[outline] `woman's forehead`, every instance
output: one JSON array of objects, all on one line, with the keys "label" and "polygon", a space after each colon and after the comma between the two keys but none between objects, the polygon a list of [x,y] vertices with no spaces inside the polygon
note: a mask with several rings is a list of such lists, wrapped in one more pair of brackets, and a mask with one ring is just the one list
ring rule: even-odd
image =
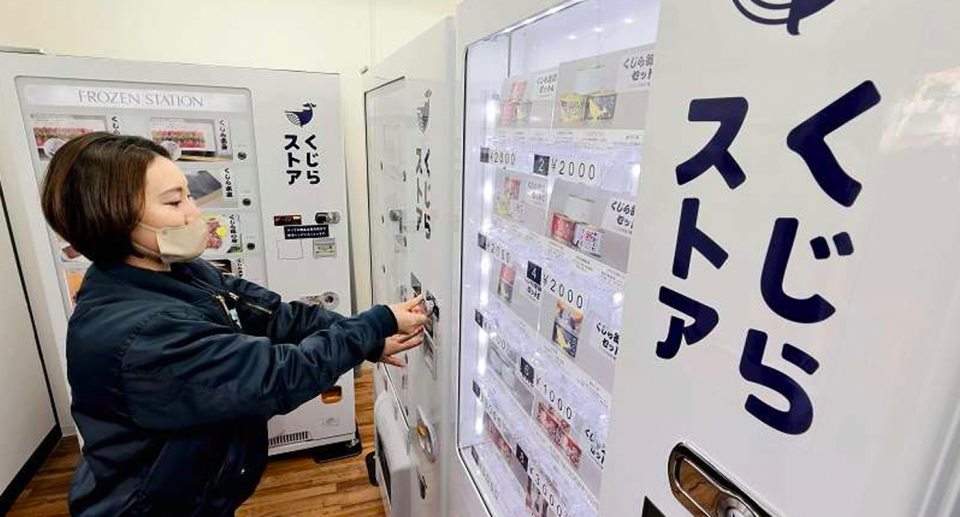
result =
[{"label": "woman's forehead", "polygon": [[175,163],[165,158],[157,158],[151,163],[146,172],[146,181],[145,190],[150,194],[161,194],[171,189],[184,188],[187,184],[185,176]]}]

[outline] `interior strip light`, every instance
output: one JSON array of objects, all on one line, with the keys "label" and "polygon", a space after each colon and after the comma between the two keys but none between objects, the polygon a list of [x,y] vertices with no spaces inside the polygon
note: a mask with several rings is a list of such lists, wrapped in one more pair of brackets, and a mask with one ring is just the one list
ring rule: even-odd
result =
[{"label": "interior strip light", "polygon": [[519,23],[509,27],[497,33],[497,36],[508,34],[518,29],[535,22],[541,19],[559,12],[580,3],[581,3],[587,0],[568,0],[568,1],[551,8],[543,12],[526,19]]}]

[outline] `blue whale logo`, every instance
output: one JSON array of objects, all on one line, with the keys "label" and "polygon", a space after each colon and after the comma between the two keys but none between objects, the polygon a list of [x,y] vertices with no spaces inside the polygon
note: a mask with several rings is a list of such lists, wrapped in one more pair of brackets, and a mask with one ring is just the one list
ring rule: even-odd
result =
[{"label": "blue whale logo", "polygon": [[[817,13],[834,2],[836,0],[787,0],[783,2],[776,3],[763,0],[733,0],[734,4],[743,15],[754,22],[766,25],[786,25],[789,33],[793,35],[800,35],[799,29],[800,21]],[[754,8],[750,9],[744,4],[749,2]]]}]

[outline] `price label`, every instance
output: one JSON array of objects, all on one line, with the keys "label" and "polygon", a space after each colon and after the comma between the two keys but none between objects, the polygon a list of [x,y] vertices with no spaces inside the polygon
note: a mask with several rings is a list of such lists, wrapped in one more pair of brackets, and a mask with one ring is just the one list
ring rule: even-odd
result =
[{"label": "price label", "polygon": [[481,148],[481,162],[500,166],[501,167],[515,167],[517,162],[517,154],[515,150],[504,149],[491,147],[492,148]]},{"label": "price label", "polygon": [[614,232],[630,237],[632,234],[637,207],[635,202],[619,198],[614,198],[609,201],[604,213],[602,227],[606,230]]},{"label": "price label", "polygon": [[652,47],[649,46],[625,52],[621,60],[618,72],[617,86],[617,90],[621,91],[633,89],[645,89],[650,87],[652,82],[654,62],[654,53]]},{"label": "price label", "polygon": [[597,184],[600,170],[599,166],[595,161],[589,160],[562,158],[552,158],[550,161],[550,173],[559,178],[574,182],[593,186]]},{"label": "price label", "polygon": [[512,256],[511,252],[502,245],[498,243],[494,242],[489,242],[486,250],[498,260],[506,264],[512,264]]},{"label": "price label", "polygon": [[[558,517],[567,517],[569,514],[563,503],[552,482],[544,472],[539,467],[535,466],[530,469],[530,479],[532,484],[539,493],[534,499],[535,503],[546,504],[549,509]],[[538,515],[542,515],[547,512],[543,512]]]},{"label": "price label", "polygon": [[567,283],[547,272],[544,272],[542,286],[545,291],[551,293],[559,299],[580,310],[583,311],[587,302],[587,295],[580,289]]},{"label": "price label", "polygon": [[619,354],[620,338],[620,332],[604,322],[599,321],[596,326],[600,342],[601,349],[610,357],[614,360],[616,360]]},{"label": "price label", "polygon": [[491,334],[490,339],[497,348],[503,352],[505,357],[509,357],[510,348],[508,343],[499,333]]},{"label": "price label", "polygon": [[548,381],[541,375],[535,375],[534,384],[535,390],[541,394],[544,399],[557,414],[569,422],[573,421],[574,416],[577,412],[569,400],[560,395],[557,389],[550,385]]}]

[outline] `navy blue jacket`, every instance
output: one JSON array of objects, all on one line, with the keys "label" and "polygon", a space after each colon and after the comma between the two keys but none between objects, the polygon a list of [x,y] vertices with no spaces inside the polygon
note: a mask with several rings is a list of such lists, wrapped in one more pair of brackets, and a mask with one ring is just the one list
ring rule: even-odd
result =
[{"label": "navy blue jacket", "polygon": [[340,376],[366,360],[379,360],[386,337],[397,333],[397,322],[388,308],[380,305],[352,319],[299,302],[283,303],[277,294],[242,279],[225,276],[205,261],[175,264],[171,273],[152,272],[121,264],[90,267],[77,297],[77,307],[69,323],[67,342],[68,379],[72,390],[72,415],[84,440],[83,455],[75,473],[68,500],[73,517],[212,517],[229,516],[254,491],[267,464],[267,419],[290,412],[332,386]]}]

